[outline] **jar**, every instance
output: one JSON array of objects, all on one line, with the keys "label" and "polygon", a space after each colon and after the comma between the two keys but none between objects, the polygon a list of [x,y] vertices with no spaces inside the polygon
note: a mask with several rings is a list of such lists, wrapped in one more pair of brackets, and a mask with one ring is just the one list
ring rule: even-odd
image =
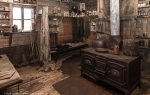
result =
[{"label": "jar", "polygon": [[146,11],[143,11],[143,15],[146,16]]},{"label": "jar", "polygon": [[114,55],[119,55],[119,45],[114,45],[113,52]]},{"label": "jar", "polygon": [[2,18],[5,19],[5,14],[2,14]]},{"label": "jar", "polygon": [[24,3],[27,4],[28,2],[28,0],[24,0]]},{"label": "jar", "polygon": [[9,18],[9,14],[5,14],[5,18],[9,19],[7,18]]},{"label": "jar", "polygon": [[141,10],[140,15],[143,16],[143,10]]},{"label": "jar", "polygon": [[11,28],[13,28],[13,32],[18,32],[18,26],[14,24],[15,25]]},{"label": "jar", "polygon": [[140,17],[141,13],[141,10],[138,10],[138,14]]}]

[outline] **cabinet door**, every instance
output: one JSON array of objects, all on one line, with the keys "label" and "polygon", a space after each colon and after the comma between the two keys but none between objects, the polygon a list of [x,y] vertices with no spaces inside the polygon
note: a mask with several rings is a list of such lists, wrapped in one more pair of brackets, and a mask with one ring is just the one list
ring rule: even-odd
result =
[{"label": "cabinet door", "polygon": [[86,54],[83,54],[82,57],[81,63],[82,67],[88,69],[89,70],[93,70],[94,68],[94,57],[90,55]]},{"label": "cabinet door", "polygon": [[109,61],[108,62],[108,66],[107,70],[108,70],[107,76],[110,81],[115,83],[121,86],[124,86],[126,84],[125,81],[125,66],[121,65],[121,64]]},{"label": "cabinet door", "polygon": [[106,71],[106,68],[107,62],[105,58],[98,56],[96,56],[95,59],[95,71],[98,72],[99,72],[105,75]]}]

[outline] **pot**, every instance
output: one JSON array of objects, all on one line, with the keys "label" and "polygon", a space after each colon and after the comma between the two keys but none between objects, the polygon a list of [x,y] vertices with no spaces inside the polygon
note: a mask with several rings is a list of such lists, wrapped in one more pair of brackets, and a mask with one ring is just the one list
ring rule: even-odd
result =
[{"label": "pot", "polygon": [[92,47],[97,48],[106,48],[106,42],[104,40],[100,39],[96,39],[92,41]]}]

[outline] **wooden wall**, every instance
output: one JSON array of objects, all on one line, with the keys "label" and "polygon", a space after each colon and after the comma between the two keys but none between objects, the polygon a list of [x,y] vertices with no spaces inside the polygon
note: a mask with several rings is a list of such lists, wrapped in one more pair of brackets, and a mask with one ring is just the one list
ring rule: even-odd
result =
[{"label": "wooden wall", "polygon": [[[59,26],[58,40],[58,44],[62,44],[74,42],[78,40],[79,38],[77,36],[77,18],[64,17],[61,21],[60,19]],[[44,6],[48,6],[49,8],[49,13],[52,14],[52,11],[55,6],[60,7],[61,7],[61,10],[62,16],[64,11],[68,11],[69,9],[69,5],[67,3],[63,2],[60,5],[60,3],[53,0],[49,1],[51,0],[39,0],[38,4],[38,8],[37,10],[41,9]],[[91,11],[97,8],[97,0],[91,0],[90,2],[86,0],[73,0],[77,2],[82,2],[86,4],[86,10]],[[90,45],[92,45],[92,40],[96,38],[95,34],[92,30],[90,33],[90,36],[86,39],[82,38],[79,40],[89,44]],[[40,21],[40,19],[41,21],[40,16],[38,16],[36,22],[37,20],[37,25],[36,23],[37,28],[36,28],[40,33],[40,25],[41,27]],[[87,22],[85,21],[90,19],[87,18],[84,18],[83,22]],[[38,35],[38,40],[40,37],[40,35]]]},{"label": "wooden wall", "polygon": [[22,55],[24,54],[27,60],[28,58],[29,60],[29,56],[31,52],[31,50],[29,50],[29,46],[31,41],[35,41],[34,40],[36,36],[36,33],[34,32],[24,32],[20,33],[13,33],[9,34],[9,36],[0,35],[0,55],[2,54],[6,54],[9,58],[13,64],[20,64],[22,61]]},{"label": "wooden wall", "polygon": [[[136,25],[136,19],[133,19],[137,17],[137,10],[138,12],[137,8],[138,0],[120,0],[119,4],[120,2],[120,29],[121,35],[123,38],[124,39],[134,38],[135,37],[134,34],[136,32],[135,27],[136,29],[135,23]],[[110,29],[109,31],[110,26],[109,22],[110,12],[110,0],[103,0],[103,14],[101,14],[105,16],[103,17],[107,20],[105,22],[107,27],[104,27],[105,30],[108,30],[106,32],[108,36],[110,33]]]},{"label": "wooden wall", "polygon": [[72,18],[66,18],[64,17],[60,23],[60,26],[58,36],[58,44],[60,44],[71,43],[72,41],[72,29],[73,31],[72,26]]},{"label": "wooden wall", "polygon": [[[133,17],[137,15],[137,6],[138,0],[120,0],[120,9],[121,7],[120,14],[122,19],[121,20],[121,30],[120,30],[123,36],[123,38],[128,38],[131,33],[131,31],[133,31],[131,23]],[[75,18],[63,17],[65,18],[60,18],[59,27],[58,40],[58,44],[63,44],[73,42],[75,37],[74,33],[78,32],[77,31],[77,19]],[[24,53],[23,47],[21,45],[23,44],[13,45],[16,47],[11,47],[11,49],[8,46],[9,41],[9,37],[0,35],[0,46],[5,52],[0,51],[0,54],[4,53],[8,54],[11,60],[13,59],[17,60],[20,60],[9,55],[9,53],[15,54],[19,58],[21,57],[21,53]],[[63,12],[69,10],[69,6],[68,3],[64,2],[61,3],[55,0],[37,0],[39,1],[37,5],[37,11],[43,7],[46,6],[50,7],[49,8],[49,14],[52,14],[54,6],[55,7],[60,7],[62,16],[63,14]],[[108,39],[109,39],[110,33],[110,22],[109,18],[110,14],[110,4],[109,0],[100,0],[103,6],[102,8],[104,17],[103,31],[106,33],[103,35],[99,35],[101,36],[99,37],[104,36]],[[73,0],[79,2],[84,2],[86,5],[86,10],[93,10],[97,8],[97,0],[89,0],[89,2],[86,1],[88,0]],[[92,45],[92,41],[97,38],[96,37],[95,32],[91,31],[90,32],[90,36],[87,38],[82,38],[81,42],[82,41],[89,44],[90,45]],[[36,22],[36,29],[38,32],[38,37],[37,35],[38,44],[40,40],[41,22],[41,16],[37,15]],[[92,20],[97,18],[98,17],[92,18],[90,18],[88,17],[83,19],[84,23],[88,20],[92,21]],[[13,52],[18,52],[19,49],[20,53],[18,54]],[[29,40],[27,39],[29,38],[25,37],[26,40]],[[1,41],[5,41],[7,43],[5,43]],[[17,50],[11,51],[10,50],[12,50],[15,49]],[[13,37],[16,39],[17,39],[17,37]],[[25,46],[26,49],[27,51],[27,47]],[[25,34],[22,35],[26,36]],[[15,62],[18,63],[19,61]],[[7,47],[9,48],[4,48]],[[129,18],[131,19],[128,19]]]},{"label": "wooden wall", "polygon": [[[90,46],[92,46],[92,42],[95,38],[96,40],[96,37],[95,32],[91,31],[90,32],[90,36],[87,38],[81,37],[83,38],[79,38],[77,34],[78,30],[78,23],[79,19],[75,18],[73,18],[73,23],[72,21],[73,27],[73,42],[77,41],[81,41],[86,43]],[[85,3],[85,7],[86,11],[92,11],[96,9],[97,9],[97,0],[88,0],[90,1],[84,0],[74,0],[74,1],[82,3]],[[93,17],[88,17],[80,18],[80,22],[82,20],[84,23],[84,27],[85,29],[85,25],[86,21],[89,21],[89,24],[91,20],[92,22],[92,20],[97,18],[97,16]]]},{"label": "wooden wall", "polygon": [[0,37],[0,48],[10,47],[9,46],[9,36],[5,36],[1,34]]},{"label": "wooden wall", "polygon": [[[72,18],[62,17],[64,18],[58,18],[59,22],[59,27],[58,40],[58,44],[63,44],[72,42]],[[63,12],[66,11],[70,10],[69,9],[69,7],[68,3],[64,2],[61,2],[61,5],[60,2],[52,0],[39,0],[38,4],[38,8],[37,10],[41,9],[43,6],[48,6],[49,8],[49,14],[53,14],[53,11],[54,7],[60,7],[61,9],[61,14],[63,17]],[[37,18],[37,22],[36,26],[38,31],[40,31],[41,27],[40,28],[41,24],[41,19],[39,15]],[[39,36],[38,38],[40,38]]]}]

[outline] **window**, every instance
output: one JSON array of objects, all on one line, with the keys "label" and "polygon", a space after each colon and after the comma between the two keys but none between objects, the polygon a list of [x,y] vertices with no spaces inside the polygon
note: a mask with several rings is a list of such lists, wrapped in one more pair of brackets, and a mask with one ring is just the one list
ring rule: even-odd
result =
[{"label": "window", "polygon": [[34,9],[32,8],[18,7],[13,7],[13,26],[15,23],[18,27],[18,29],[20,29],[24,31],[29,31],[33,30],[33,26],[32,28],[34,21]]}]

